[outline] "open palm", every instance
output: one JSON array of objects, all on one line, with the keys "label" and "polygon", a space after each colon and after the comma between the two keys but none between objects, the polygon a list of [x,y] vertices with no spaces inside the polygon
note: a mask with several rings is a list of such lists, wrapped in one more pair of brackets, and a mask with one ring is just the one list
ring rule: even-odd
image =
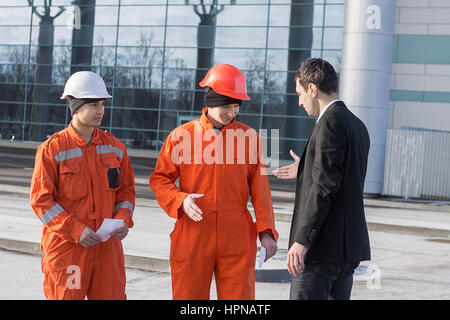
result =
[{"label": "open palm", "polygon": [[296,154],[294,153],[292,149],[291,148],[290,153],[291,157],[294,159],[294,163],[293,163],[289,165],[278,168],[277,169],[273,171],[274,177],[275,176],[279,179],[285,180],[288,179],[294,179],[297,177],[297,173],[300,160],[300,157]]}]

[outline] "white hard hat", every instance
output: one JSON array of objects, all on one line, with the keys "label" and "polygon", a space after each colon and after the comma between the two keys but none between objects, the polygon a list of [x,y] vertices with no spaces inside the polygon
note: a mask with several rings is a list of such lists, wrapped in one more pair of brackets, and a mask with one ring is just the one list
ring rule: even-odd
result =
[{"label": "white hard hat", "polygon": [[80,71],[71,75],[67,81],[61,99],[68,99],[70,95],[78,99],[94,99],[113,98],[108,93],[105,84],[103,80],[100,76],[93,72],[89,71]]}]

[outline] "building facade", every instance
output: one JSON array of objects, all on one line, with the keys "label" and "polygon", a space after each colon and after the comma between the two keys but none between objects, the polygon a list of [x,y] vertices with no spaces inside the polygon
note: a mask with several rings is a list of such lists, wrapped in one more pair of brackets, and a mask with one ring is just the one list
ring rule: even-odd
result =
[{"label": "building facade", "polygon": [[340,61],[344,5],[344,1],[274,0],[199,1],[171,0],[133,1],[129,0],[29,1],[1,1],[0,62],[1,66],[0,125],[1,139],[25,141],[41,141],[70,122],[67,104],[59,98],[66,80],[76,70],[91,70],[100,74],[105,80],[112,99],[107,102],[103,126],[126,143],[130,148],[159,150],[167,134],[179,123],[199,116],[203,105],[203,89],[197,85],[212,65],[223,63],[233,64],[245,72],[251,101],[245,102],[240,111],[239,119],[257,129],[280,128],[281,148],[289,148],[288,144],[298,144],[298,150],[303,147],[310,129],[314,123],[297,104],[294,75],[301,61],[310,56],[322,57],[331,61],[338,70]]}]

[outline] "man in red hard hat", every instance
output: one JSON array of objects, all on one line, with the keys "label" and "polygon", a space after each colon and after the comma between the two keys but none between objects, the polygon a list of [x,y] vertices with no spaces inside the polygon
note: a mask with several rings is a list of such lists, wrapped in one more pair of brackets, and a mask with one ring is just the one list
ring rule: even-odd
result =
[{"label": "man in red hard hat", "polygon": [[[262,245],[267,251],[267,259],[273,256],[277,249],[278,234],[275,228],[270,189],[261,150],[261,142],[255,130],[235,120],[243,100],[250,100],[246,93],[245,77],[241,71],[232,65],[220,64],[210,69],[199,86],[206,87],[205,98],[205,107],[200,119],[188,122],[175,129],[169,134],[161,151],[154,171],[150,178],[150,185],[160,205],[169,216],[176,219],[175,227],[171,234],[170,262],[172,277],[173,299],[209,299],[212,276],[215,275],[218,299],[255,299],[255,276],[256,240],[258,235]],[[254,223],[247,206],[249,194],[255,211],[256,223]],[[179,189],[174,183],[179,178]]]},{"label": "man in red hard hat", "polygon": [[[99,75],[89,71],[75,72],[68,80],[61,99],[69,99],[69,106],[72,116],[72,120],[68,127],[52,136],[40,145],[36,153],[35,165],[31,185],[30,200],[32,208],[43,225],[41,244],[43,255],[41,264],[44,275],[44,293],[47,299],[55,300],[114,299],[126,299],[125,288],[126,282],[123,250],[121,241],[127,236],[128,231],[133,225],[132,217],[134,208],[135,194],[133,170],[124,145],[117,138],[106,132],[98,129],[103,119],[105,99],[110,98],[103,80]],[[106,218],[118,219],[119,227],[112,232],[109,240],[100,237],[96,232]]]}]

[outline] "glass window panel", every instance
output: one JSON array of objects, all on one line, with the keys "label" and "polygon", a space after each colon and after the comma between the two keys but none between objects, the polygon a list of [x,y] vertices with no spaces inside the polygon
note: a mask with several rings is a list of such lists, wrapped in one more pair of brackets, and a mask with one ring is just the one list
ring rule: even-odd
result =
[{"label": "glass window panel", "polygon": [[325,28],[324,33],[324,39],[323,48],[326,49],[340,49],[342,48],[343,38],[343,32],[342,28]]},{"label": "glass window panel", "polygon": [[341,64],[341,51],[339,50],[324,50],[323,53],[323,59],[327,60],[335,69],[338,74],[340,72]]},{"label": "glass window panel", "polygon": [[344,6],[342,5],[327,5],[325,11],[325,26],[343,26],[344,24]]},{"label": "glass window panel", "polygon": [[[104,66],[106,65],[96,65],[92,67],[91,71],[95,72],[96,73],[102,77],[106,85],[107,90],[110,95],[112,95],[112,87],[114,79],[114,67]],[[105,103],[108,104],[108,98]]]},{"label": "glass window panel", "polygon": [[[157,136],[156,132],[139,130],[131,130],[118,128],[114,128],[113,131],[114,136],[124,143],[128,149],[139,149],[156,150],[156,136]],[[134,168],[135,174],[138,169],[139,168]],[[158,146],[161,147],[162,145]]]},{"label": "glass window panel", "polygon": [[[188,90],[170,89],[168,90],[164,90],[163,95],[163,103],[162,110],[179,110],[183,112],[189,112],[187,111],[197,112],[201,111],[204,105],[198,106],[193,106],[194,100],[194,90]],[[173,126],[170,130],[174,128]]]},{"label": "glass window panel", "polygon": [[139,26],[141,27],[127,26],[128,27],[121,26],[119,29],[119,34],[118,45],[124,45],[131,46],[135,45],[142,46],[140,45],[151,46],[163,46],[164,42],[164,27],[157,27]]},{"label": "glass window panel", "polygon": [[216,27],[216,47],[257,47],[261,48],[265,47],[266,43],[266,35],[267,31],[265,27],[261,28],[255,27],[251,28],[239,27]]},{"label": "glass window panel", "polygon": [[[15,97],[12,96],[12,94],[1,94],[0,99],[0,107],[2,112],[0,116],[0,121],[22,121],[23,119],[24,101],[15,101]],[[20,86],[10,85],[4,84],[0,84],[1,90],[9,90],[19,93],[23,92],[23,88],[20,88]]]},{"label": "glass window panel", "polygon": [[250,69],[243,69],[243,72],[246,78],[246,82],[247,90],[248,94],[256,94],[262,92],[264,83],[264,64],[262,64],[262,65],[254,67]]},{"label": "glass window panel", "polygon": [[5,26],[0,26],[0,43],[1,45],[10,44],[28,44],[30,28],[26,25],[22,26],[17,26],[13,27]]},{"label": "glass window panel", "polygon": [[200,19],[194,11],[194,7],[191,5],[184,5],[184,0],[182,2],[183,5],[169,6],[168,11],[167,25],[188,25],[196,26],[200,23]]},{"label": "glass window panel", "polygon": [[116,87],[127,88],[143,88],[147,89],[154,88],[159,89],[161,82],[161,68],[146,68],[142,67],[138,68],[122,67],[117,66],[117,70],[116,83]]},{"label": "glass window panel", "polygon": [[133,46],[135,47],[117,47],[117,66],[134,66],[139,67],[146,68],[150,70],[156,67],[162,67],[162,58],[161,60],[163,48],[143,47]]},{"label": "glass window panel", "polygon": [[[34,99],[35,90],[43,91],[44,90],[48,90],[48,96],[44,99],[46,100],[36,101],[36,103],[41,104],[47,105],[47,104],[51,105],[55,105],[59,107],[66,105],[66,101],[60,99],[64,89],[63,85],[56,85],[44,83],[38,83],[33,81],[35,76],[33,72],[31,75],[32,78],[28,85],[28,89],[29,91],[27,97],[27,103],[32,104],[35,102]],[[35,67],[34,65],[30,67]]]},{"label": "glass window panel", "polygon": [[[264,96],[264,114],[268,114],[283,115],[285,111],[286,100],[286,96],[284,92],[278,93],[271,93],[267,91],[267,92]],[[266,124],[266,128],[281,128],[275,123],[269,127],[267,122]],[[281,79],[286,78],[286,74],[283,74],[285,75],[279,74]],[[272,120],[277,120],[277,118],[273,117]]]},{"label": "glass window panel", "polygon": [[56,44],[70,44],[72,40],[72,31],[70,30],[65,26],[55,26],[54,32],[54,36],[53,43]]},{"label": "glass window panel", "polygon": [[197,47],[197,27],[167,27],[166,44],[168,46],[190,46]]},{"label": "glass window panel", "polygon": [[165,6],[121,6],[120,13],[120,25],[164,25],[165,21],[165,13],[166,9]]},{"label": "glass window panel", "polygon": [[290,5],[271,5],[270,10],[270,18],[269,22],[270,26],[289,26],[290,18]]},{"label": "glass window panel", "polygon": [[10,63],[15,64],[27,64],[28,62],[28,45],[0,45],[0,63],[2,64],[6,64]]},{"label": "glass window panel", "polygon": [[[102,5],[117,5],[119,0],[96,0],[96,4],[97,6]],[[52,2],[53,6],[66,5],[71,4],[72,0],[53,0]],[[43,3],[43,0],[34,0],[35,3]],[[8,1],[10,0],[5,0]],[[123,0],[122,3],[124,2]]]},{"label": "glass window panel", "polygon": [[286,48],[288,47],[289,39],[289,28],[269,28],[268,41],[268,47],[271,48]]},{"label": "glass window panel", "polygon": [[122,80],[117,80],[117,86],[114,92],[114,101],[115,107],[130,107],[138,109],[147,109],[158,110],[159,102],[159,96],[160,88],[147,88],[135,86],[136,87],[128,87],[122,86]]},{"label": "glass window panel", "polygon": [[[166,111],[162,111],[161,114],[161,120],[160,129],[162,130],[169,131],[169,132],[176,128],[178,123],[179,116],[183,114],[190,114],[185,111],[189,111],[189,109],[185,107],[183,113],[180,109],[180,112]],[[166,134],[162,133],[160,133],[160,143],[162,142],[163,143],[167,136]],[[176,109],[169,106],[171,105],[170,103],[166,105],[165,104],[163,110],[172,109]],[[196,115],[198,113],[192,113],[192,115]],[[167,102],[171,101],[171,99],[170,98]],[[166,94],[163,95],[166,96]],[[200,117],[200,115],[197,116]]]},{"label": "glass window panel", "polygon": [[284,25],[301,26],[307,26],[311,24],[310,18],[310,13],[312,10],[313,16],[313,21],[315,22],[316,20],[317,6],[315,6],[311,3],[307,3],[305,4],[296,4],[294,5],[295,9],[305,14],[296,16],[296,18],[294,21],[290,21],[290,18],[291,6],[287,6],[290,8],[288,10],[289,14],[286,18],[286,24]]},{"label": "glass window panel", "polygon": [[[44,125],[40,123],[25,124],[25,140],[40,141],[42,142],[51,136],[55,133],[62,130],[67,126],[63,123],[59,124],[46,124]],[[17,133],[21,135],[21,132],[17,132]],[[15,140],[19,140],[16,136]]]},{"label": "glass window panel", "polygon": [[164,75],[164,87],[167,88],[179,90],[184,90],[189,91],[195,89],[195,81],[196,69],[188,69],[166,68]]},{"label": "glass window panel", "polygon": [[140,129],[148,129],[157,127],[157,121],[158,117],[157,112],[153,111],[141,110],[128,110],[124,108],[119,109],[115,108],[113,112],[113,127],[131,128]]},{"label": "glass window panel", "polygon": [[[69,47],[55,47],[54,50],[54,59],[52,71],[52,83],[57,85],[64,86],[66,82],[70,75],[70,57],[71,59],[70,51],[66,50]],[[60,55],[59,53],[60,49],[64,49],[65,52]],[[67,52],[69,53],[67,56]]]},{"label": "glass window panel", "polygon": [[254,51],[257,50],[260,57],[264,57],[264,49],[259,50],[255,49],[216,49],[214,55],[214,64],[230,64],[235,66],[240,69],[242,69],[254,58],[251,58],[255,55]]},{"label": "glass window panel", "polygon": [[[20,3],[16,1],[12,2],[15,4],[12,4],[11,0],[0,0],[0,6],[17,7],[26,7],[28,6],[25,1],[25,3]],[[38,0],[34,0],[36,1]],[[58,0],[60,1],[62,0]]]},{"label": "glass window panel", "polygon": [[[290,32],[289,28],[269,28],[269,35],[268,48],[288,48],[289,44],[289,40]],[[321,46],[322,28],[316,27],[312,27],[313,37],[313,45],[312,43],[313,48],[320,48]]]},{"label": "glass window panel", "polygon": [[345,4],[345,0],[320,0],[326,2],[328,4]]},{"label": "glass window panel", "polygon": [[95,46],[93,47],[92,60],[92,64],[95,66],[99,67],[110,66],[114,66],[115,62],[114,63],[116,49],[112,46]]},{"label": "glass window panel", "polygon": [[322,5],[315,5],[313,11],[314,9],[313,17],[314,15],[313,21],[313,25],[315,26],[322,27],[324,22],[323,20],[324,14],[324,6]]},{"label": "glass window panel", "polygon": [[96,0],[95,17],[95,24],[96,26],[101,25],[105,25],[114,26],[117,24],[118,6],[99,6],[98,0],[97,2]]},{"label": "glass window panel", "polygon": [[267,59],[267,69],[270,70],[287,70],[288,54],[288,50],[268,50],[268,57],[271,57]]},{"label": "glass window panel", "polygon": [[[50,124],[59,124],[64,125],[66,120],[66,108],[67,110],[66,104],[62,104],[38,103],[35,104],[30,102],[27,106],[27,117],[28,121],[39,124],[49,123]],[[58,98],[59,100],[60,92]]]},{"label": "glass window panel", "polygon": [[[11,122],[11,123],[0,122],[0,140],[18,141],[22,140],[22,124],[15,123]],[[0,104],[0,107],[3,107],[3,104]]]},{"label": "glass window panel", "polygon": [[183,66],[183,68],[197,68],[197,48],[166,48],[165,55],[165,67],[172,67]]},{"label": "glass window panel", "polygon": [[312,48],[315,49],[321,49],[322,47],[322,38],[323,28],[319,27],[315,27],[314,29],[313,27],[313,37]]},{"label": "glass window panel", "polygon": [[71,61],[72,47],[68,44],[64,44],[66,43],[62,42],[53,46],[53,63],[54,65],[59,66],[63,65],[70,66]]},{"label": "glass window panel", "polygon": [[[275,95],[280,94],[284,94],[286,89],[287,73],[288,72],[281,71],[283,72],[275,71],[277,72],[271,71],[267,71],[266,73],[265,88],[265,94],[273,94]],[[271,96],[271,100],[267,100],[273,102],[275,97],[276,96]],[[291,81],[291,77],[289,77],[289,81]]]},{"label": "glass window panel", "polygon": [[136,5],[143,6],[164,5],[166,4],[166,0],[150,0],[152,1],[146,0],[122,0],[121,3],[122,6],[126,5],[130,5],[134,6]]},{"label": "glass window panel", "polygon": [[[255,115],[245,115],[245,113],[239,113],[236,118],[236,120],[245,124],[249,126],[258,131],[259,129],[260,123],[260,119],[259,115],[253,116]],[[240,108],[241,110],[250,108],[249,104],[255,107],[251,108],[255,110],[257,109],[259,113],[260,104],[254,106],[254,103],[248,102],[247,101],[245,107],[243,106]]]},{"label": "glass window panel", "polygon": [[97,7],[99,5],[116,5],[118,4],[118,0],[96,0]]},{"label": "glass window panel", "polygon": [[[291,22],[290,19],[291,6],[283,5],[271,5],[270,22],[270,26],[289,26]],[[323,5],[300,4],[295,6],[303,10],[312,10],[313,18],[313,26],[321,26],[323,22]],[[292,22],[292,25],[297,26],[304,26],[310,24],[309,19],[305,20],[301,20],[300,18]]]},{"label": "glass window panel", "polygon": [[217,26],[226,25],[253,26],[265,26],[267,22],[267,14],[268,10],[266,5],[228,5],[217,17]]},{"label": "glass window panel", "polygon": [[115,27],[95,26],[94,31],[93,41],[95,45],[115,45],[116,43],[116,38],[117,28]]},{"label": "glass window panel", "polygon": [[[0,25],[14,26],[19,25],[29,25],[31,16],[31,8],[26,6],[19,6],[15,7],[0,7],[1,13]],[[11,5],[12,1],[9,1],[9,5]],[[25,0],[24,3],[28,3]]]},{"label": "glass window panel", "polygon": [[[257,5],[265,5],[269,3],[269,0],[234,0],[234,2],[238,5],[246,4]],[[225,5],[229,4],[233,2],[233,0],[218,0],[218,3],[221,4]]]},{"label": "glass window panel", "polygon": [[[291,4],[291,1],[293,0],[272,0],[270,1],[272,5],[275,4]],[[316,1],[318,0],[314,0]]]}]

